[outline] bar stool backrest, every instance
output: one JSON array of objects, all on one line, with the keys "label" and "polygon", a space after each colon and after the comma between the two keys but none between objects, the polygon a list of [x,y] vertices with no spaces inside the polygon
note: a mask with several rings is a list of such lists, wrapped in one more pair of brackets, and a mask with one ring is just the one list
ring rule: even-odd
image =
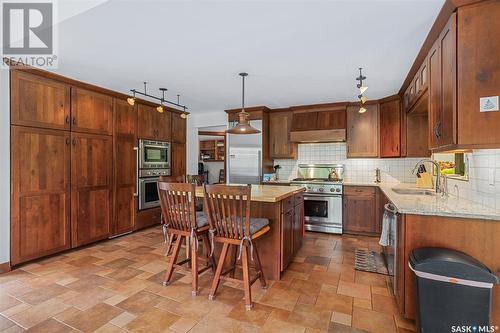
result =
[{"label": "bar stool backrest", "polygon": [[188,183],[168,183],[170,182],[158,181],[158,191],[162,213],[163,217],[170,228],[185,231],[190,231],[197,228],[196,221],[195,196],[195,185]]},{"label": "bar stool backrest", "polygon": [[210,228],[216,231],[218,237],[222,237],[241,240],[245,236],[249,234],[250,224],[251,185],[245,186],[208,185],[207,185],[204,185],[204,194],[205,206],[208,213]]}]

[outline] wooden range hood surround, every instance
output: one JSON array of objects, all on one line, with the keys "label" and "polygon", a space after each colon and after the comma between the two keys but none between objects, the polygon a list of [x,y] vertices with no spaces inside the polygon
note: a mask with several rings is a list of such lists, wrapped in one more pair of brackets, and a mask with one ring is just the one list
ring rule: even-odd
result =
[{"label": "wooden range hood surround", "polygon": [[290,136],[290,141],[299,143],[330,142],[346,142],[346,110],[349,103],[345,102],[339,103],[332,103],[311,105],[290,107],[290,111],[292,111],[292,122]]}]

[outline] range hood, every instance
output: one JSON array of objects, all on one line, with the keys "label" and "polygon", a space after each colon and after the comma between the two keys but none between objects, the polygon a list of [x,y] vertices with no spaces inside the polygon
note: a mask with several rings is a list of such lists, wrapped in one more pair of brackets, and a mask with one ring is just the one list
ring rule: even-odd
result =
[{"label": "range hood", "polygon": [[339,142],[346,142],[346,129],[325,129],[323,130],[317,130],[295,131],[290,131],[290,141],[300,143],[316,143]]},{"label": "range hood", "polygon": [[302,107],[292,107],[292,122],[290,134],[290,141],[300,143],[329,142],[346,142],[346,115],[347,103],[331,103]]}]

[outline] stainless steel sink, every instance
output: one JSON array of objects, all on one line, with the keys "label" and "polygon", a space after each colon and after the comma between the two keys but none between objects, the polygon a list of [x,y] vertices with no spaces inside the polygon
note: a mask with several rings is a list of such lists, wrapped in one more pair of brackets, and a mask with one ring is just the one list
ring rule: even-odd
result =
[{"label": "stainless steel sink", "polygon": [[433,190],[415,189],[395,188],[393,188],[392,191],[398,194],[407,195],[424,195],[435,196],[436,194]]}]

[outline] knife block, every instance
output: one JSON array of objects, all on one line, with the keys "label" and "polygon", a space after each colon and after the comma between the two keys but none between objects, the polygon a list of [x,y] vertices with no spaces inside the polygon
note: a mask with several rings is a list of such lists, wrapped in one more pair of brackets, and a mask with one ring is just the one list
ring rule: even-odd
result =
[{"label": "knife block", "polygon": [[416,187],[419,188],[432,188],[434,187],[432,177],[430,173],[426,172],[422,173],[420,173],[420,178],[417,178],[416,181]]}]

